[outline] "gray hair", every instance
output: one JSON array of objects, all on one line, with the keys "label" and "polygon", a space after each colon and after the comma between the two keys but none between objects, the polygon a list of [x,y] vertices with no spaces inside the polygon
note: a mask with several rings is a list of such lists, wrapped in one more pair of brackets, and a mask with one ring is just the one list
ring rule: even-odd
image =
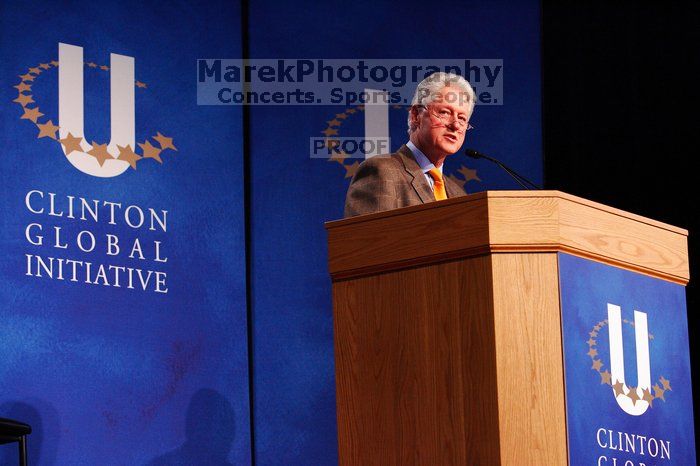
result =
[{"label": "gray hair", "polygon": [[436,95],[444,88],[450,86],[457,87],[467,94],[467,102],[469,106],[469,116],[473,111],[476,98],[474,90],[465,78],[457,74],[441,72],[435,72],[427,77],[419,83],[414,94],[408,116],[408,134],[410,135],[415,129],[411,122],[411,109],[415,106],[425,106],[434,100]]}]

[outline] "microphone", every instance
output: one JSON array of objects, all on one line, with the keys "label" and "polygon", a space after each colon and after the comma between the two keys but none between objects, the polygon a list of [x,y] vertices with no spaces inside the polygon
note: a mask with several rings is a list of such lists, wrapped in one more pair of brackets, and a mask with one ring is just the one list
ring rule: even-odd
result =
[{"label": "microphone", "polygon": [[519,184],[524,188],[528,190],[534,189],[538,190],[542,190],[542,187],[538,186],[503,163],[496,159],[488,156],[477,151],[469,148],[465,150],[466,155],[471,158],[478,159],[485,159],[489,161],[498,165],[512,177]]}]

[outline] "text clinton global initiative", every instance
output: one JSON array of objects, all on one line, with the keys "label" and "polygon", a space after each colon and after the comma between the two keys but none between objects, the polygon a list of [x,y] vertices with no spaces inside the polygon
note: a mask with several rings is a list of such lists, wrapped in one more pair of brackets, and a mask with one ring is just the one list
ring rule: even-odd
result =
[{"label": "text clinton global initiative", "polygon": [[[119,202],[91,199],[70,195],[59,196],[55,193],[35,189],[27,192],[24,203],[31,220],[24,229],[24,235],[29,247],[26,257],[26,276],[126,289],[167,293],[167,273],[161,269],[169,259],[164,256],[163,240],[167,230],[167,210],[159,210],[132,205],[125,205]],[[47,249],[51,251],[50,255],[40,254]],[[121,263],[110,263],[114,260]]]}]

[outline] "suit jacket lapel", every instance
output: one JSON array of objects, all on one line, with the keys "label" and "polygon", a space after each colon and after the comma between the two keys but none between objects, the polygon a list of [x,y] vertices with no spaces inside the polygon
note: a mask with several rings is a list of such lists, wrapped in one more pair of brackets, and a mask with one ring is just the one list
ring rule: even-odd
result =
[{"label": "suit jacket lapel", "polygon": [[412,178],[412,186],[423,203],[435,201],[434,195],[428,183],[422,170],[415,159],[410,149],[405,144],[397,151],[404,165],[406,171]]}]

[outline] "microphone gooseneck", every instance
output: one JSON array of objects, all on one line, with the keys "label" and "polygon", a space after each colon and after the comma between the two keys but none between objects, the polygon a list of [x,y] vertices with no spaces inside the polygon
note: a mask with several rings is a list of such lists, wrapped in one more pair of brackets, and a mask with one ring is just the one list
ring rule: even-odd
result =
[{"label": "microphone gooseneck", "polygon": [[467,148],[465,151],[466,155],[475,159],[484,159],[496,164],[509,174],[514,180],[524,188],[528,190],[534,189],[541,190],[542,188],[518,173],[500,161],[479,152],[473,149]]}]

